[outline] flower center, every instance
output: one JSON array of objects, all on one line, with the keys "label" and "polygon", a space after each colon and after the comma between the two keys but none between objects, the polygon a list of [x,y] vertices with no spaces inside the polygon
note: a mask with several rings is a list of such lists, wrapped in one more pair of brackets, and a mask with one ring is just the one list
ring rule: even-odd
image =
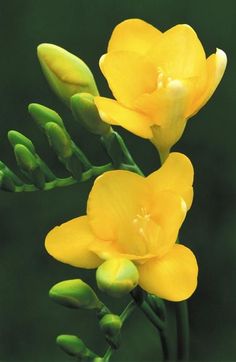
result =
[{"label": "flower center", "polygon": [[132,221],[133,231],[137,246],[139,246],[138,251],[139,255],[143,255],[151,253],[152,255],[157,253],[158,242],[160,231],[160,226],[153,221],[150,214],[145,208],[141,208],[140,213],[135,216]]},{"label": "flower center", "polygon": [[168,83],[172,81],[173,80],[170,76],[166,76],[162,69],[163,68],[158,67],[157,74],[157,90],[158,90],[164,87],[167,87]]}]

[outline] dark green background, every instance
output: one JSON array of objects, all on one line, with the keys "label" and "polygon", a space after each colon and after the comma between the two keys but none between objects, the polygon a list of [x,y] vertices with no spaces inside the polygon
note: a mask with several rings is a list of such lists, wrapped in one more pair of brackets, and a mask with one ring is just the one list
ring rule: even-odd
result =
[{"label": "dark green background", "polygon": [[[195,167],[195,200],[180,234],[185,243],[190,246],[198,258],[200,270],[198,289],[189,302],[191,318],[191,341],[192,361],[236,361],[236,223],[236,186],[235,144],[236,55],[235,34],[236,18],[235,1],[127,0],[89,0],[36,0],[2,1],[0,7],[0,158],[14,168],[14,158],[7,141],[7,130],[17,129],[34,140],[39,152],[60,175],[65,174],[27,113],[27,105],[31,102],[38,102],[55,109],[60,113],[82,148],[96,164],[101,164],[108,160],[96,137],[92,137],[72,122],[70,113],[50,91],[44,79],[36,57],[36,46],[42,42],[50,42],[64,47],[84,59],[94,72],[100,90],[103,95],[110,94],[98,67],[98,59],[105,51],[110,34],[115,25],[126,18],[139,17],[164,30],[178,23],[189,23],[198,33],[209,55],[218,47],[224,49],[228,55],[229,64],[224,78],[212,100],[189,122],[183,137],[174,149],[189,155]],[[0,255],[0,361],[56,362],[72,360],[58,349],[54,342],[56,335],[63,333],[79,334],[98,353],[103,353],[105,346],[93,315],[85,312],[75,312],[53,304],[48,297],[48,289],[55,283],[64,279],[79,277],[94,282],[94,272],[85,272],[59,263],[50,258],[44,250],[44,238],[48,230],[57,224],[84,213],[87,195],[91,185],[87,183],[49,192],[26,193],[22,194],[0,193],[0,220],[1,224]],[[123,345],[120,351],[113,357],[114,361],[155,361],[158,355],[158,341],[153,329],[140,313],[136,312],[134,319],[129,321],[123,335]],[[151,144],[121,130],[138,164],[148,173],[157,167],[157,156]],[[118,313],[125,302],[117,299],[114,309]]]}]

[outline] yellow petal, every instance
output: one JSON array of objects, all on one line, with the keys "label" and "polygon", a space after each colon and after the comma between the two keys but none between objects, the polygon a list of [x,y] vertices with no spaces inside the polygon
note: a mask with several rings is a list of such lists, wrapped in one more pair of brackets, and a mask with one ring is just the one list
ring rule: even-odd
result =
[{"label": "yellow petal", "polygon": [[101,239],[111,241],[116,241],[119,236],[119,231],[123,228],[126,223],[132,222],[135,215],[139,212],[140,208],[146,206],[147,200],[150,200],[147,196],[148,190],[146,187],[145,178],[129,171],[124,171],[118,170],[104,173],[103,175],[97,178],[90,193],[87,205],[87,212],[90,224],[96,236]]},{"label": "yellow petal", "polygon": [[56,259],[64,263],[69,264],[76,267],[86,268],[90,269],[95,268],[101,264],[102,260],[94,253],[90,249],[90,245],[97,241],[94,235],[93,235],[88,223],[88,220],[86,216],[82,216],[71,220],[61,225],[56,227],[49,232],[47,236],[45,242],[46,251]]},{"label": "yellow petal", "polygon": [[211,55],[207,60],[207,76],[208,74],[207,81],[205,90],[203,93],[198,99],[195,99],[195,101],[192,106],[189,112],[188,117],[190,117],[197,113],[199,109],[203,107],[211,97],[220,82],[225,71],[225,70],[227,63],[227,59],[226,55],[222,50],[218,49],[217,49],[216,53]]},{"label": "yellow petal", "polygon": [[196,289],[197,283],[198,268],[196,258],[190,249],[182,245],[177,244],[161,259],[156,258],[152,259],[141,265],[138,265],[139,274],[140,276],[139,283],[142,288],[148,292],[156,295],[161,298],[172,301],[181,301],[190,297]]},{"label": "yellow petal", "polygon": [[129,51],[118,51],[104,54],[100,60],[100,67],[103,74],[107,80],[110,88],[115,98],[122,104],[132,108],[133,101],[139,96],[144,93],[148,93],[154,91],[156,87],[157,71],[154,65],[145,57],[137,53]]},{"label": "yellow petal", "polygon": [[148,117],[141,113],[139,113],[124,107],[114,100],[102,97],[95,97],[94,100],[99,112],[100,116],[104,122],[114,125],[119,125],[138,136],[149,139],[152,138],[152,133],[150,127],[151,122]]},{"label": "yellow petal", "polygon": [[134,51],[141,54],[145,54],[149,48],[153,46],[157,43],[159,38],[162,33],[154,27],[146,22],[140,19],[129,19],[122,22],[116,26],[113,32],[108,45],[108,52],[115,51],[123,50]]},{"label": "yellow petal", "polygon": [[194,30],[189,25],[182,24],[173,27],[164,33],[157,44],[150,49],[148,53],[155,64],[163,70],[165,74],[176,79],[190,78],[199,76],[206,72],[206,59],[203,47]]},{"label": "yellow petal", "polygon": [[153,192],[157,193],[164,190],[169,190],[174,192],[182,197],[186,203],[188,210],[191,206],[193,197],[193,190],[192,188],[194,172],[193,167],[190,160],[184,155],[180,153],[174,152],[169,155],[169,156],[165,162],[160,169],[154,172],[147,177],[147,181],[149,184],[151,189],[153,189]]},{"label": "yellow petal", "polygon": [[99,241],[97,242],[92,244],[91,249],[92,251],[98,255],[98,257],[104,260],[108,260],[118,258],[125,258],[127,259],[135,262],[135,264],[141,264],[152,258],[156,256],[157,255],[151,254],[147,254],[143,256],[139,256],[139,255],[125,253],[120,251],[118,243],[116,242],[103,241],[103,242]]},{"label": "yellow petal", "polygon": [[184,117],[190,94],[188,86],[186,83],[178,80],[171,80],[166,86],[156,90],[154,92],[150,93],[143,94],[135,100],[133,107],[137,112],[142,112],[148,116],[152,120],[152,124],[160,125],[164,127],[174,120]]},{"label": "yellow petal", "polygon": [[[188,85],[178,80],[171,80],[166,87],[153,94],[154,98],[151,99],[152,95],[143,96],[136,102],[140,110],[142,107],[144,113],[149,107],[149,102],[154,103],[156,99],[156,104],[152,107],[153,117],[152,119],[155,124],[152,127],[153,136],[151,140],[158,149],[159,151],[163,152],[170,149],[180,138],[184,130],[186,123],[185,113],[190,101],[191,93],[189,90]],[[156,106],[156,115],[154,112]],[[151,115],[149,115],[150,119]]]},{"label": "yellow petal", "polygon": [[[170,191],[165,191],[155,192],[152,199],[153,203],[150,209],[150,217],[161,229],[161,233],[156,233],[156,229],[152,228],[155,233],[152,234],[150,233],[147,244],[151,245],[149,247],[151,252],[157,256],[161,257],[169,251],[171,247],[175,244],[178,236],[179,230],[185,218],[187,210],[186,204],[182,198],[174,192]],[[155,245],[156,251],[154,248]]]}]

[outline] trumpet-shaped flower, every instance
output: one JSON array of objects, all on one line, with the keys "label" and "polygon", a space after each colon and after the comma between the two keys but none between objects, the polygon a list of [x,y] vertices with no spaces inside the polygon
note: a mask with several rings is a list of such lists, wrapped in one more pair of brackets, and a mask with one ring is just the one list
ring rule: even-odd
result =
[{"label": "trumpet-shaped flower", "polygon": [[95,97],[95,101],[102,119],[106,122],[113,125],[119,125],[139,136],[149,139],[155,144],[163,158],[168,154],[170,149],[181,137],[188,119],[199,111],[211,97],[219,83],[225,70],[227,60],[224,52],[219,49],[207,59],[201,43],[193,29],[187,25],[177,25],[163,33],[147,23],[139,19],[129,19],[119,24],[114,30],[108,45],[108,52],[100,58],[100,67],[116,100],[100,97]]},{"label": "trumpet-shaped flower", "polygon": [[187,157],[179,153],[171,153],[162,167],[148,176],[144,177],[128,171],[119,170],[107,172],[96,179],[88,199],[87,210],[87,215],[73,219],[51,230],[46,238],[46,249],[53,257],[62,262],[81,268],[96,268],[104,262],[115,258],[119,259],[124,258],[131,261],[135,264],[139,274],[138,284],[146,291],[168,300],[179,301],[188,298],[196,289],[198,268],[196,260],[191,250],[184,246],[176,243],[179,230],[192,203],[193,191],[192,187],[193,177],[193,169],[191,163]]}]

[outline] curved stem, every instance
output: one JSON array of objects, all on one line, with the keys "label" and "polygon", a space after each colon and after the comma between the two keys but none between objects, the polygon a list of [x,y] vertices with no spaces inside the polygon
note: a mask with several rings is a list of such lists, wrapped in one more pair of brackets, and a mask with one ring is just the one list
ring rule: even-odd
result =
[{"label": "curved stem", "polygon": [[138,306],[154,326],[154,327],[158,329],[160,336],[163,352],[164,360],[169,362],[170,358],[170,350],[168,336],[166,332],[166,323],[155,313],[154,312],[150,306],[145,300],[141,294],[139,290],[135,290],[131,292],[131,294]]},{"label": "curved stem", "polygon": [[[77,180],[71,176],[66,178],[57,178],[54,180],[46,183],[44,187],[45,192],[46,191],[51,190],[58,187],[64,187],[72,185],[77,183],[86,181],[93,177],[95,177],[107,171],[113,170],[113,165],[110,163],[107,164],[102,166],[94,166],[92,167],[88,170],[84,172],[83,173],[80,180]],[[31,184],[22,184],[24,185],[16,186],[15,188],[15,192],[21,192],[25,191],[28,192],[37,191],[39,190],[35,185]]]},{"label": "curved stem", "polygon": [[107,362],[109,361],[111,356],[112,356],[114,350],[110,347],[109,346],[105,354],[102,359],[102,362]]},{"label": "curved stem", "polygon": [[[126,307],[120,315],[120,318],[122,322],[123,324],[132,313],[136,307],[136,304],[134,300],[132,300]],[[108,362],[110,358],[115,350],[110,346],[109,346],[105,354],[102,359],[102,362]]]},{"label": "curved stem", "polygon": [[188,312],[188,308],[186,300],[181,302],[175,303],[176,310],[177,328],[177,340],[178,346],[177,355],[178,361],[188,361],[189,359],[189,329]]},{"label": "curved stem", "polygon": [[129,317],[136,307],[136,304],[134,300],[132,300],[126,307],[122,313],[120,314],[120,318],[123,323],[128,317]]}]

